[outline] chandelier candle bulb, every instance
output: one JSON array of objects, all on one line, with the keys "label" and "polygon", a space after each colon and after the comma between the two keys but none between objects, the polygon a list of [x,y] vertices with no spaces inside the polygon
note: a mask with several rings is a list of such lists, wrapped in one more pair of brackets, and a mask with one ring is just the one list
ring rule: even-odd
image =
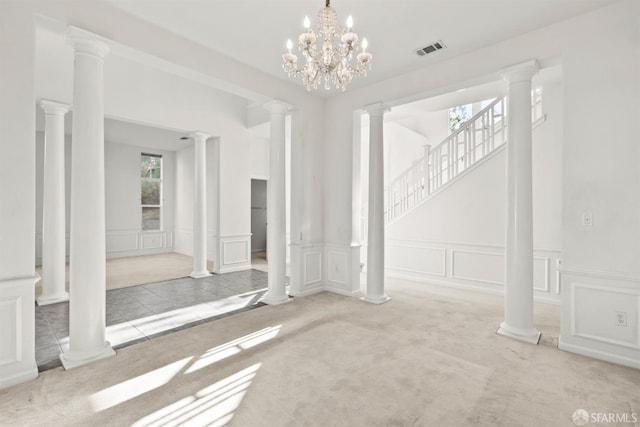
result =
[{"label": "chandelier candle bulb", "polygon": [[316,23],[312,26],[309,17],[305,16],[303,23],[305,31],[298,36],[299,48],[307,62],[299,67],[297,63],[297,56],[292,53],[293,43],[287,42],[288,53],[283,54],[283,69],[288,75],[301,78],[307,90],[316,89],[322,84],[328,91],[333,86],[343,91],[355,76],[365,76],[370,67],[372,57],[371,53],[366,52],[367,44],[363,38],[362,52],[357,55],[352,54],[357,48],[359,37],[353,30],[353,16],[349,16],[346,21],[346,28],[339,25],[336,11],[330,5],[330,0],[326,0],[326,6],[318,11]]}]

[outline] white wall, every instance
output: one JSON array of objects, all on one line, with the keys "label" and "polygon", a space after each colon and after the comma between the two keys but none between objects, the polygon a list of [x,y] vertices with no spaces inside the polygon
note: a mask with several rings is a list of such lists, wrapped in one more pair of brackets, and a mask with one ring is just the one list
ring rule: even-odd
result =
[{"label": "white wall", "polygon": [[268,178],[269,174],[269,139],[265,137],[259,136],[252,133],[251,138],[251,146],[250,150],[251,162],[251,176],[258,178]]},{"label": "white wall", "polygon": [[[105,196],[106,245],[107,257],[120,257],[172,251],[173,245],[174,213],[175,161],[173,152],[148,148],[153,141],[137,140],[138,146],[105,141]],[[163,190],[162,231],[141,231],[140,182],[140,156],[143,152],[163,155]],[[42,216],[44,149],[44,133],[37,131],[36,136],[36,244],[35,264],[40,266],[42,253]],[[69,230],[71,160],[71,135],[65,135],[65,179],[67,258],[69,253],[68,242]]]},{"label": "white wall", "polygon": [[[250,171],[251,167],[250,152],[250,134],[245,128],[238,126],[233,133],[209,139],[206,146],[207,162],[207,218],[208,238],[207,243],[208,259],[214,262],[214,272],[219,273],[250,269],[251,230],[250,213]],[[193,253],[193,232],[194,176],[193,172],[194,158],[193,146],[176,152],[176,166],[175,251],[189,255]]]},{"label": "white wall", "polygon": [[[506,197],[506,151],[503,146],[496,155],[479,164],[450,185],[445,187],[417,208],[386,227],[386,271],[388,275],[433,283],[438,282],[449,286],[468,287],[502,294],[504,285],[504,257]],[[558,82],[544,87],[546,121],[533,130],[534,266],[534,285],[537,298],[559,302],[558,263],[562,247],[562,95],[562,87]],[[366,262],[366,254],[361,255],[362,262]]]},{"label": "white wall", "polygon": [[[175,163],[174,153],[166,151],[138,146],[106,142],[105,147],[105,156],[106,224],[107,257],[125,256],[173,251],[174,215]],[[142,152],[162,155],[162,226],[160,231],[141,231],[140,183],[140,156]],[[135,141],[144,145],[144,141]]]},{"label": "white wall", "polygon": [[37,377],[38,372],[35,361],[34,284],[36,280],[34,265],[35,211],[35,117],[34,110],[35,92],[34,88],[35,34],[34,22],[28,5],[14,2],[0,2],[0,61],[0,91],[2,98],[0,109],[0,358],[0,389]]},{"label": "white wall", "polygon": [[[640,264],[640,213],[638,127],[625,125],[638,120],[640,74],[638,30],[639,3],[632,0],[623,0],[601,9],[429,66],[430,79],[424,79],[424,70],[418,70],[330,98],[325,108],[325,236],[338,253],[326,268],[331,272],[353,267],[351,246],[353,212],[351,200],[352,190],[353,141],[352,112],[375,102],[401,103],[463,88],[473,81],[479,83],[498,80],[501,68],[536,58],[544,68],[562,63],[564,78],[563,174],[562,185],[562,258],[563,318],[561,344],[564,348],[636,366],[640,356],[639,318]],[[615,321],[615,310],[627,313],[630,326],[620,330]],[[590,229],[581,229],[580,220],[584,211],[593,213],[594,222]],[[576,286],[589,281],[597,288],[596,292],[576,291]],[[349,292],[354,284],[343,280],[334,284]],[[352,277],[350,269],[341,277]],[[620,340],[622,330],[627,338]],[[607,302],[598,306],[597,301]]]}]

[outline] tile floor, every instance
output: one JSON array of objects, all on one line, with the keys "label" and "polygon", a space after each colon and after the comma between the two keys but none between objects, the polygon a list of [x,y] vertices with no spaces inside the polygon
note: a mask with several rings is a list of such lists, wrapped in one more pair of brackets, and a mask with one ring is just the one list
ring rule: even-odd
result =
[{"label": "tile floor", "polygon": [[[255,270],[215,275],[200,279],[184,278],[106,291],[106,311],[107,339],[115,350],[120,348],[239,312],[256,308],[264,304],[259,301],[267,289],[267,272]],[[36,360],[40,372],[60,366],[59,354],[69,349],[69,302],[41,306],[36,306],[35,312],[36,332]]]}]

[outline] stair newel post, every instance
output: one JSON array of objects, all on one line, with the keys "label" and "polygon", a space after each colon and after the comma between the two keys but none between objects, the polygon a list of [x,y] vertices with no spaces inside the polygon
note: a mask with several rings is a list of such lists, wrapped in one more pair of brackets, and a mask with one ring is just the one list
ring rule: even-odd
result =
[{"label": "stair newel post", "polygon": [[424,193],[424,197],[428,196],[431,192],[430,187],[430,165],[429,158],[431,149],[431,145],[427,144],[423,145],[424,153],[423,162],[424,184],[423,189]]}]

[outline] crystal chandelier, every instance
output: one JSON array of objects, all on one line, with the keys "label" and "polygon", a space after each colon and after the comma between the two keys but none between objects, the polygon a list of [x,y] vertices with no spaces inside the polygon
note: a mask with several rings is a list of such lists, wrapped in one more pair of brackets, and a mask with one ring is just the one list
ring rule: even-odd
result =
[{"label": "crystal chandelier", "polygon": [[283,54],[283,69],[290,76],[301,77],[307,90],[316,89],[323,81],[325,90],[330,90],[332,84],[343,91],[354,76],[366,75],[367,70],[370,69],[372,54],[366,51],[367,45],[367,39],[362,40],[362,51],[356,55],[356,61],[353,60],[354,52],[358,50],[358,35],[352,31],[353,23],[353,17],[348,17],[346,30],[337,24],[337,13],[330,5],[330,0],[326,0],[326,6],[318,12],[316,29],[311,28],[309,17],[305,17],[304,24],[306,31],[299,35],[298,40],[299,49],[303,53],[305,60],[304,65],[298,66],[298,57],[292,53],[293,43],[288,39],[287,44],[288,53]]}]

